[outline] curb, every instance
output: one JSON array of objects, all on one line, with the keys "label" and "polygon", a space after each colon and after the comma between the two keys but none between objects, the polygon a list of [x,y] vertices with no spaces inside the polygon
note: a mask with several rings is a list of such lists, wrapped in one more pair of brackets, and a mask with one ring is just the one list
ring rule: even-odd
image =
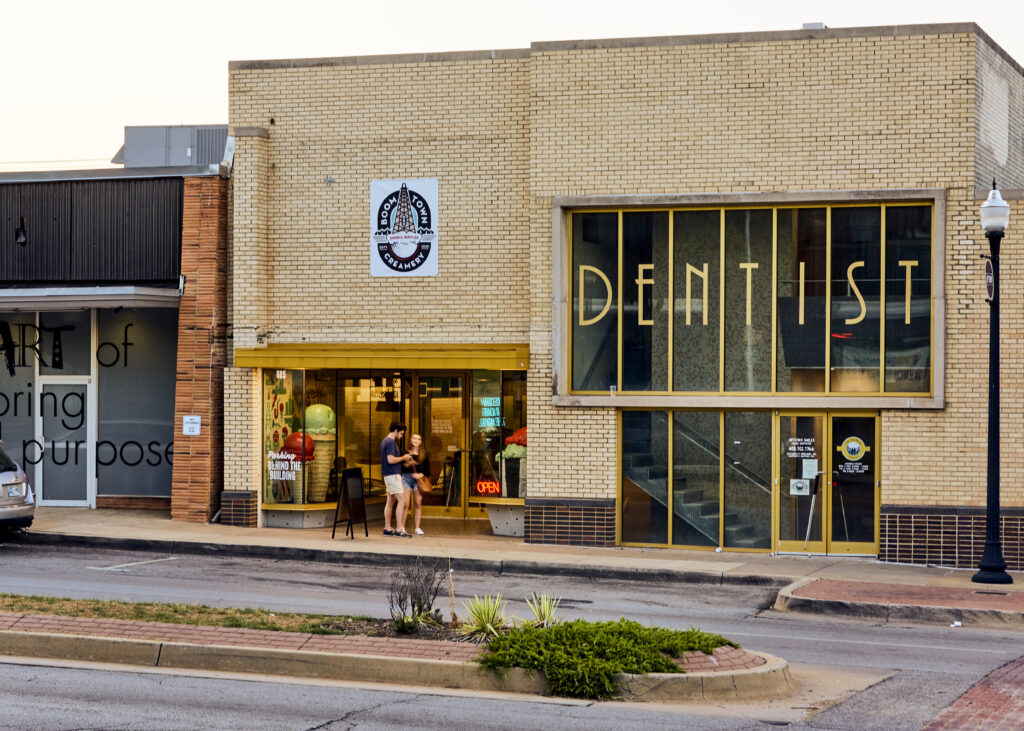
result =
[{"label": "curb", "polygon": [[750,651],[767,662],[757,667],[729,672],[672,674],[656,673],[644,675],[623,674],[619,676],[621,690],[620,698],[629,701],[656,702],[704,701],[710,702],[766,699],[790,694],[797,686],[790,673],[787,662],[770,654]]},{"label": "curb", "polygon": [[[202,646],[179,643],[70,635],[6,631],[0,631],[0,656],[28,657],[192,670],[282,676],[493,692],[550,695],[550,688],[541,674],[513,667],[503,676],[486,670],[475,663],[274,649],[219,646]],[[754,653],[766,659],[766,665],[734,672],[636,675],[621,675],[622,700],[646,702],[717,701],[757,699],[788,694],[796,687],[785,661],[763,653]]]},{"label": "curb", "polygon": [[793,592],[817,580],[816,578],[804,578],[781,589],[773,606],[776,611],[811,614],[826,614],[832,616],[843,616],[885,622],[909,622],[935,624],[952,624],[958,621],[964,626],[992,629],[1024,631],[1024,613],[997,610],[915,605],[891,604],[838,600],[817,599],[795,596]]},{"label": "curb", "polygon": [[545,694],[548,687],[543,678],[514,668],[503,679],[474,663],[333,653],[213,645],[207,646],[168,642],[58,634],[0,631],[0,655],[68,660],[153,667],[393,684],[474,690]]},{"label": "curb", "polygon": [[[171,555],[196,555],[256,558],[370,566],[394,566],[396,562],[409,559],[409,554],[366,552],[346,550],[311,549],[282,546],[207,543],[195,541],[159,540],[72,535],[31,531],[19,537],[18,542],[35,545],[102,548],[165,553]],[[784,587],[791,579],[764,575],[618,567],[534,562],[523,560],[496,560],[469,558],[453,558],[453,564],[466,571],[500,574],[558,576],[593,579],[723,585],[756,586],[771,588]],[[422,553],[423,558],[448,559],[446,555]]]}]

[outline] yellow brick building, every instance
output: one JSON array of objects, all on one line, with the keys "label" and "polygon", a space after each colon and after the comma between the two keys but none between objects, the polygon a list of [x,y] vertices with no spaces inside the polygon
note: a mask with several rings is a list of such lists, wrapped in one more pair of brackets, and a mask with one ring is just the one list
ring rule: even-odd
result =
[{"label": "yellow brick building", "polygon": [[[378,445],[393,419],[422,434],[434,468],[425,512],[459,518],[501,514],[530,542],[865,554],[893,560],[972,565],[984,540],[988,332],[982,254],[988,247],[976,213],[995,177],[1012,207],[1024,194],[1024,70],[975,25],[956,24],[539,43],[528,49],[421,55],[232,62],[229,121],[235,136],[229,289],[235,351],[225,375],[225,516],[259,514],[264,525],[322,525],[335,499],[327,471],[359,468],[371,493],[381,490]],[[1023,365],[1020,246],[1012,218],[1004,241],[1002,483],[1004,549],[1010,566],[1022,567],[1024,420],[1017,412]],[[393,210],[410,202],[434,207],[410,235],[437,274],[372,276],[401,231]]]}]

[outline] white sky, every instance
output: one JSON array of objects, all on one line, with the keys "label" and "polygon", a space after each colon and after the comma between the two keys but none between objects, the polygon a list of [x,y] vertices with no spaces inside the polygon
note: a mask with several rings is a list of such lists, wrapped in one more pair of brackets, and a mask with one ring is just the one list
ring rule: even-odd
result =
[{"label": "white sky", "polygon": [[227,123],[227,65],[229,60],[338,56],[527,47],[534,41],[796,29],[803,23],[821,21],[832,27],[975,21],[1013,57],[1024,65],[1024,1],[992,0],[978,4],[943,0],[858,0],[841,3],[795,0],[728,0],[721,2],[626,0],[492,0],[282,1],[242,0],[235,2],[181,0],[159,3],[151,0],[74,2],[48,0],[10,0],[0,12],[0,72],[4,88],[0,143],[0,171],[105,167],[122,142],[125,125]]}]

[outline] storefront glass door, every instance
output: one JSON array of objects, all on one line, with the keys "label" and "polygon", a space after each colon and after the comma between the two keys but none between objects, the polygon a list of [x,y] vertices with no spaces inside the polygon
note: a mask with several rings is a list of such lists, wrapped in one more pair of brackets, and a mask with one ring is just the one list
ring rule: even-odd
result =
[{"label": "storefront glass door", "polygon": [[877,554],[879,491],[878,486],[877,417],[872,414],[848,414],[781,412],[778,417],[776,500],[777,531],[776,550],[783,552]]},{"label": "storefront glass door", "polygon": [[878,554],[878,517],[879,495],[877,433],[877,425],[875,416],[832,415],[830,419],[832,471],[830,511],[829,553]]},{"label": "storefront glass door", "polygon": [[412,422],[411,431],[420,433],[430,460],[431,471],[430,480],[435,485],[431,492],[423,496],[424,513],[428,515],[451,517],[465,517],[467,508],[465,484],[466,460],[466,424],[464,395],[466,378],[462,375],[416,375],[414,390],[416,397],[415,411],[416,417]]},{"label": "storefront glass door", "polygon": [[37,435],[36,444],[41,446],[36,465],[34,482],[41,504],[76,506],[93,506],[95,498],[95,482],[90,473],[93,439],[89,434],[89,416],[87,412],[89,383],[82,378],[82,382],[61,383],[45,382],[40,384],[36,413]]},{"label": "storefront glass door", "polygon": [[826,478],[824,446],[825,417],[821,414],[786,414],[779,417],[779,449],[778,548],[783,551],[803,551],[821,553],[825,552],[823,521],[825,497],[823,485]]}]

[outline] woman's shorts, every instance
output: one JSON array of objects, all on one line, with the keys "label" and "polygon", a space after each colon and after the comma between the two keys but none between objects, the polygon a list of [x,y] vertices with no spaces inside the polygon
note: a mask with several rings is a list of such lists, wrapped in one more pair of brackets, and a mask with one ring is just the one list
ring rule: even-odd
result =
[{"label": "woman's shorts", "polygon": [[413,490],[417,489],[417,483],[412,473],[402,473],[402,480],[404,487]]}]

